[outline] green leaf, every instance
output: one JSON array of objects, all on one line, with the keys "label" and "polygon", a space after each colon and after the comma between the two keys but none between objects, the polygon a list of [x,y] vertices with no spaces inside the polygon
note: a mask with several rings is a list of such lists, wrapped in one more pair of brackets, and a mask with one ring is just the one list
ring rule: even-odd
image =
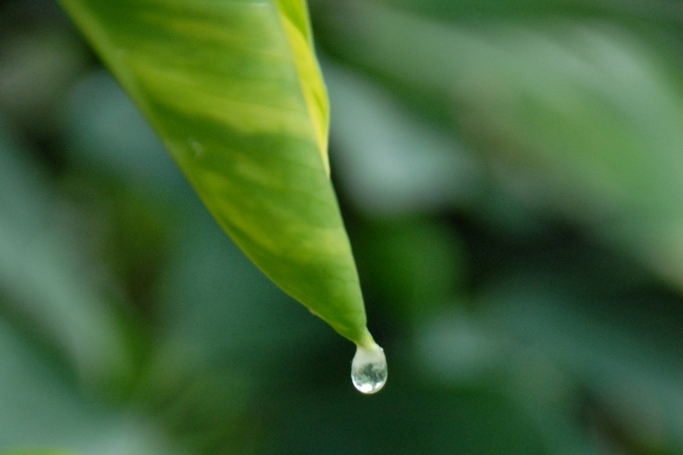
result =
[{"label": "green leaf", "polygon": [[330,324],[336,331],[358,344],[371,344],[355,263],[331,182],[327,155],[328,113],[327,95],[313,50],[306,3],[302,0],[239,1],[230,0],[61,0],[61,4],[83,31],[114,74],[143,111],[214,217],[246,254],[276,284]]},{"label": "green leaf", "polygon": [[[101,291],[103,283],[97,276],[93,262],[80,251],[74,239],[67,235],[60,214],[66,206],[37,166],[28,157],[27,152],[16,147],[10,137],[5,137],[3,125],[0,120],[0,309],[2,316],[21,322],[20,326],[36,341],[50,342],[64,358],[84,385],[101,387],[105,384],[109,387],[127,382],[131,373],[130,354],[125,346],[125,334],[118,318]],[[74,227],[73,215],[68,227]]]},{"label": "green leaf", "polygon": [[[349,0],[345,3],[346,15],[329,15],[328,33],[337,53],[402,85],[430,93],[456,109],[460,133],[474,149],[485,152],[502,184],[510,188],[506,192],[536,210],[551,209],[584,225],[597,239],[630,252],[676,286],[683,290],[683,210],[680,202],[683,191],[683,128],[683,92],[679,83],[683,74],[654,43],[623,26],[599,24],[591,21],[533,22],[480,21],[449,23],[430,21],[375,2]],[[670,39],[665,33],[658,40]]]}]

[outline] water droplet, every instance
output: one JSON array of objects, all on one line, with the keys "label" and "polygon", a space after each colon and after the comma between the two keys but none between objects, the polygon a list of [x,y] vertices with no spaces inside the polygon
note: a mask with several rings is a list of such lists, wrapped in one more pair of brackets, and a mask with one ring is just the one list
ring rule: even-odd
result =
[{"label": "water droplet", "polygon": [[195,157],[197,157],[201,156],[204,152],[204,148],[202,144],[195,140],[190,138],[188,141],[189,144],[194,153]]},{"label": "water droplet", "polygon": [[385,355],[382,348],[375,344],[369,347],[358,346],[357,350],[352,362],[351,376],[354,387],[359,391],[365,394],[370,394],[375,393],[381,390],[387,381],[388,369]]}]

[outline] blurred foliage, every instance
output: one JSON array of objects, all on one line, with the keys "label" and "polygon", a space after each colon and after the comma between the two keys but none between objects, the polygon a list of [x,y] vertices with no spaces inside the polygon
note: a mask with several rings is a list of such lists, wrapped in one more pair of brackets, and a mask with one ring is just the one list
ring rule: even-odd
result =
[{"label": "blurred foliage", "polygon": [[368,398],[354,391],[348,378],[352,347],[272,285],[231,243],[201,205],[138,112],[50,0],[12,0],[0,4],[0,453],[60,451],[76,454],[341,453],[582,454],[683,455],[683,57],[683,6],[675,1],[511,0],[310,0],[313,23],[332,102],[331,165],[367,300],[370,328],[386,350],[392,371],[385,391]]}]

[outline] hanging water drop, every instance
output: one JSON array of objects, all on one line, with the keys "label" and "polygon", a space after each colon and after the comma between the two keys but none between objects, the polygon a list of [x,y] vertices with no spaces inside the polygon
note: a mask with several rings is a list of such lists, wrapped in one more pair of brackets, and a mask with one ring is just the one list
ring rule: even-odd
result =
[{"label": "hanging water drop", "polygon": [[387,380],[388,370],[386,359],[383,349],[375,343],[368,347],[358,346],[352,362],[351,375],[352,381],[355,388],[362,393],[367,394],[375,393],[382,389]]}]

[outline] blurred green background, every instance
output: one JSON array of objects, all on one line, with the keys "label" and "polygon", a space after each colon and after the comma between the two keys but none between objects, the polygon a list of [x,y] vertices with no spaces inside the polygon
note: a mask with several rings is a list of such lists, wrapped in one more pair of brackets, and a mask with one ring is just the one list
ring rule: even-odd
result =
[{"label": "blurred green background", "polygon": [[365,397],[353,390],[348,372],[355,347],[278,290],[237,249],[209,216],[143,119],[52,0],[6,0],[0,3],[0,452],[49,449],[81,455],[266,454],[583,454],[683,455],[683,3],[671,0],[310,0],[317,43],[332,102],[331,158],[334,178],[361,275],[372,333],[387,353],[391,372],[385,391]]}]

